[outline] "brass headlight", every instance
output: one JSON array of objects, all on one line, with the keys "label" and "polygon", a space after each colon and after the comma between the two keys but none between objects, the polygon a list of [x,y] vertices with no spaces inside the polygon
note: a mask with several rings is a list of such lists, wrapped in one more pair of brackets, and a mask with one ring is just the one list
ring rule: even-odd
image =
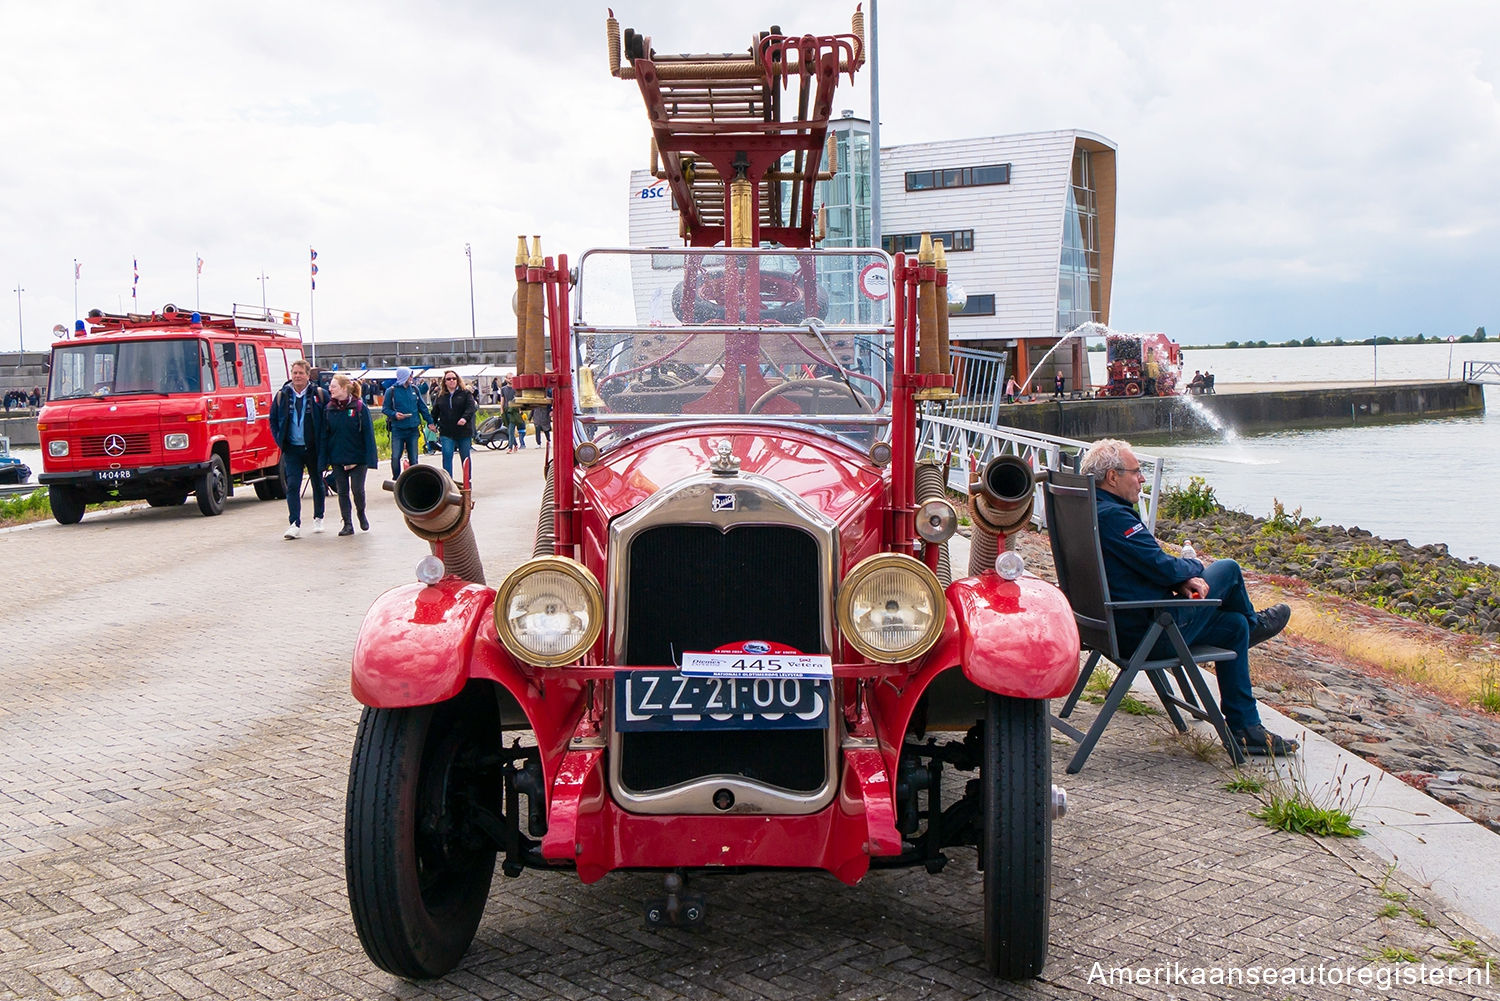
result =
[{"label": "brass headlight", "polygon": [[528,561],[509,574],[498,589],[494,610],[496,628],[503,645],[518,661],[539,666],[558,666],[576,661],[596,642],[602,626],[603,602],[601,587],[587,568],[573,560],[556,556],[542,556]]},{"label": "brass headlight", "polygon": [[911,556],[882,552],[862,560],[845,577],[837,597],[837,615],[840,628],[847,640],[868,659],[880,663],[900,663],[916,658],[930,649],[940,637],[946,615],[946,602],[940,583],[928,567]]}]

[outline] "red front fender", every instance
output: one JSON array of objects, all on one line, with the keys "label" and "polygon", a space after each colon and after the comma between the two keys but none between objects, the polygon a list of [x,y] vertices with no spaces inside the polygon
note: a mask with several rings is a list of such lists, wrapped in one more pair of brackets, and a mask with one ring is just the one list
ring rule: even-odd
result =
[{"label": "red front fender", "polygon": [[941,640],[925,660],[928,665],[960,664],[966,677],[980,687],[1005,696],[1024,698],[1054,698],[1068,695],[1078,676],[1080,646],[1079,637],[1070,604],[1060,590],[1036,577],[1026,576],[1008,582],[991,571],[954,581],[947,590],[950,619]]},{"label": "red front fender", "polygon": [[455,697],[468,681],[470,652],[479,626],[489,618],[496,591],[449,577],[430,587],[415,582],[388,590],[376,599],[363,621],[353,654],[351,690],[357,701],[378,708],[395,708],[434,704]]}]

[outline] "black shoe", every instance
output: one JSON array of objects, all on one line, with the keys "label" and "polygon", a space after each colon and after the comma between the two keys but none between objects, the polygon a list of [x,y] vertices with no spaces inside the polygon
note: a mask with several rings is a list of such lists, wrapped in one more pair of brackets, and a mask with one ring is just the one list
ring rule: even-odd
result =
[{"label": "black shoe", "polygon": [[1287,625],[1292,611],[1287,604],[1278,604],[1256,613],[1256,621],[1249,634],[1249,645],[1253,647],[1279,634]]},{"label": "black shoe", "polygon": [[1260,723],[1246,728],[1232,730],[1232,735],[1237,743],[1250,755],[1267,756],[1286,756],[1297,750],[1300,746],[1297,740],[1283,738],[1266,730]]},{"label": "black shoe", "polygon": [[360,512],[358,515],[358,521],[360,529],[364,531],[369,531],[370,527],[366,516],[364,512]]},{"label": "black shoe", "polygon": [[354,534],[354,529],[351,524],[345,523],[338,533],[339,536],[350,536]]}]

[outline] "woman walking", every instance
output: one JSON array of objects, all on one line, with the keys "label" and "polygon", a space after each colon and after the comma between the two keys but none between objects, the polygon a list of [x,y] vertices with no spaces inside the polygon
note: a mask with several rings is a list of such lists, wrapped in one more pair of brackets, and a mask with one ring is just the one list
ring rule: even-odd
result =
[{"label": "woman walking", "polygon": [[319,453],[322,462],[332,470],[342,520],[341,537],[355,534],[351,519],[351,503],[361,529],[367,532],[365,481],[367,469],[379,466],[372,418],[352,379],[342,373],[334,374],[330,387],[330,401],[325,410]]},{"label": "woman walking", "polygon": [[449,370],[444,373],[442,390],[431,407],[439,433],[439,441],[442,451],[442,466],[449,476],[453,476],[453,456],[456,449],[462,462],[469,460],[471,454],[473,423],[476,407],[474,393],[464,386],[462,380],[455,371]]}]

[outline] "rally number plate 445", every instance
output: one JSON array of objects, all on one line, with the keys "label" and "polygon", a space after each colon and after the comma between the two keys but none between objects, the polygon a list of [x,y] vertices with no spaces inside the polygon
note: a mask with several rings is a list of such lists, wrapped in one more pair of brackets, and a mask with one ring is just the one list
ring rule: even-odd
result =
[{"label": "rally number plate 445", "polygon": [[830,725],[831,682],[804,678],[691,677],[669,671],[617,671],[614,678],[614,729],[623,732],[692,730],[821,729]]}]

